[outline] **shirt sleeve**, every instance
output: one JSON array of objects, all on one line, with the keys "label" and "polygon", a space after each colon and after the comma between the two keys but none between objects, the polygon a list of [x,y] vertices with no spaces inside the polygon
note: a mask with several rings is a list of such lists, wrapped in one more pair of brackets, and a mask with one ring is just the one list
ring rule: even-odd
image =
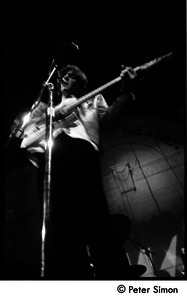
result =
[{"label": "shirt sleeve", "polygon": [[97,94],[99,95],[95,96],[94,101],[94,105],[95,109],[97,106],[98,112],[99,120],[101,120],[104,114],[105,114],[109,107],[103,96],[101,94]]},{"label": "shirt sleeve", "polygon": [[122,118],[126,114],[129,109],[130,105],[135,99],[134,93],[130,92],[129,93],[123,94],[118,97],[111,105],[104,108],[101,108],[100,119],[100,123],[101,129],[106,130],[110,130],[114,128],[117,124],[120,118]]}]

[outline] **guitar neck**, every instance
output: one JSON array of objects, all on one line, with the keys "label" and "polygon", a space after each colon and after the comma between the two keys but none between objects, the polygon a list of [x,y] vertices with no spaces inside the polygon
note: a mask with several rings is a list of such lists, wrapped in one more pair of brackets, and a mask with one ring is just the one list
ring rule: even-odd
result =
[{"label": "guitar neck", "polygon": [[116,78],[107,83],[100,87],[96,89],[82,97],[77,100],[75,104],[73,104],[67,109],[66,113],[68,113],[75,108],[85,102],[99,93],[105,89],[120,81],[121,79],[120,75],[119,77]]},{"label": "guitar neck", "polygon": [[[89,99],[93,97],[105,89],[120,81],[122,79],[120,75],[119,77],[116,78],[107,83],[100,87],[96,89],[91,92],[80,98],[66,110],[65,115],[66,115],[72,111],[74,109],[80,105],[85,102]],[[171,52],[167,54],[157,58],[149,62],[136,67],[135,69],[134,67],[134,71],[144,70],[148,69],[164,59],[170,57],[173,53]]]}]

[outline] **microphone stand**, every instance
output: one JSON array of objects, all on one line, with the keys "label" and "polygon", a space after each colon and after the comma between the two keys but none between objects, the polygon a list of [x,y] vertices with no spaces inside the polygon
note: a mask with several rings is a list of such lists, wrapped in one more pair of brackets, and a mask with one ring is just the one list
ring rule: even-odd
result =
[{"label": "microphone stand", "polygon": [[[45,160],[44,179],[43,202],[43,213],[42,234],[41,257],[41,266],[40,273],[41,277],[45,277],[46,273],[46,235],[48,234],[50,222],[50,217],[51,195],[51,161],[52,155],[53,133],[53,118],[55,114],[54,112],[53,103],[53,93],[54,85],[51,83],[49,81],[55,71],[57,67],[57,64],[55,64],[51,72],[49,70],[49,76],[47,80],[43,85],[42,90],[43,90],[45,86],[47,86],[49,91],[49,95],[47,111],[46,116],[46,131],[45,142],[46,140],[45,149]],[[31,109],[34,109],[39,104],[40,100],[40,98],[39,97],[39,101],[34,103],[34,108]],[[54,61],[53,59],[52,66]],[[50,70],[53,67],[51,66]]]},{"label": "microphone stand", "polygon": [[[38,96],[36,101],[33,104],[31,108],[30,113],[32,113],[32,112],[39,104],[40,103],[43,92],[46,86],[48,86],[49,81],[53,75],[55,71],[57,68],[57,64],[55,60],[56,59],[53,59],[51,65],[49,72],[49,76],[48,78],[43,84]],[[53,64],[55,64],[54,67],[53,66]],[[53,69],[51,68],[53,67]],[[51,70],[52,69],[52,72]]]},{"label": "microphone stand", "polygon": [[[144,254],[146,254],[150,262],[151,268],[152,266],[153,273],[155,277],[158,277],[157,271],[154,265],[152,258],[150,254],[155,255],[154,253],[147,248],[146,248],[140,244],[138,243],[134,240],[130,238],[128,238],[134,245],[138,250],[139,251]],[[144,251],[144,252],[142,251],[143,249]]]},{"label": "microphone stand", "polygon": [[46,249],[46,233],[47,235],[49,229],[50,213],[51,181],[51,162],[52,152],[53,136],[53,132],[52,121],[54,116],[53,99],[53,91],[54,87],[52,83],[48,83],[49,95],[49,99],[46,118],[46,129],[45,162],[44,181],[43,202],[43,214],[42,235],[41,257],[41,277],[45,277],[45,269],[46,261],[45,263],[46,257],[45,259]]}]

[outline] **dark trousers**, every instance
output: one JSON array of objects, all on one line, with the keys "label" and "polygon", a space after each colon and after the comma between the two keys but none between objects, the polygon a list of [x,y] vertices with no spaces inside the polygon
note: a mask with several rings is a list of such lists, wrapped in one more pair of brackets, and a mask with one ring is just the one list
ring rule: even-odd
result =
[{"label": "dark trousers", "polygon": [[[129,264],[124,250],[113,225],[110,218],[101,179],[101,175],[99,154],[90,143],[84,140],[72,138],[63,133],[55,139],[52,151],[51,192],[50,202],[51,206],[50,213],[50,225],[47,229],[45,248],[45,279],[63,280],[96,279],[110,280],[119,279],[128,279]],[[19,150],[19,141],[15,141],[13,156],[7,152],[9,169],[14,170],[14,178],[17,178],[17,173],[21,168],[31,170],[23,175],[24,179],[21,183],[21,189],[17,191],[18,186],[16,185],[16,194],[13,192],[14,199],[12,200],[16,217],[23,209],[23,205],[28,204],[23,212],[23,216],[26,216],[26,212],[31,210],[33,206],[37,208],[37,222],[35,222],[36,218],[26,219],[26,226],[19,225],[22,230],[19,229],[19,241],[15,241],[14,246],[17,250],[21,249],[23,254],[13,256],[15,263],[13,267],[8,268],[6,277],[13,279],[40,279],[41,263],[41,244],[42,210],[44,179],[44,169],[45,165],[44,154],[37,154],[41,167],[38,169],[30,165],[27,160],[27,155],[26,151]],[[27,181],[31,183],[31,188],[29,188]],[[32,181],[32,171],[35,179]]]},{"label": "dark trousers", "polygon": [[[47,277],[53,279],[66,279],[70,280],[77,279],[119,279],[125,277],[125,273],[128,268],[128,262],[123,248],[111,223],[101,179],[101,175],[99,154],[90,143],[84,140],[72,138],[64,133],[56,138],[53,148],[51,180],[52,180],[51,191],[51,228],[49,236],[49,250],[47,258],[48,262],[47,266]],[[94,268],[89,265],[93,264]]]}]

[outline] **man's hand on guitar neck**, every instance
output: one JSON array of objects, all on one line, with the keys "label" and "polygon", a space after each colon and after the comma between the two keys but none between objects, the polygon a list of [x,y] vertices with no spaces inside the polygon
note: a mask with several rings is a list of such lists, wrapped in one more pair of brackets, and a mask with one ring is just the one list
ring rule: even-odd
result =
[{"label": "man's hand on guitar neck", "polygon": [[131,67],[126,67],[122,65],[122,70],[120,74],[120,77],[126,79],[131,79],[129,80],[136,78],[137,76],[137,72]]},{"label": "man's hand on guitar neck", "polygon": [[134,88],[137,81],[137,76],[138,76],[136,71],[131,67],[126,67],[122,65],[122,70],[120,74],[120,75],[122,82],[122,92],[131,92]]}]

